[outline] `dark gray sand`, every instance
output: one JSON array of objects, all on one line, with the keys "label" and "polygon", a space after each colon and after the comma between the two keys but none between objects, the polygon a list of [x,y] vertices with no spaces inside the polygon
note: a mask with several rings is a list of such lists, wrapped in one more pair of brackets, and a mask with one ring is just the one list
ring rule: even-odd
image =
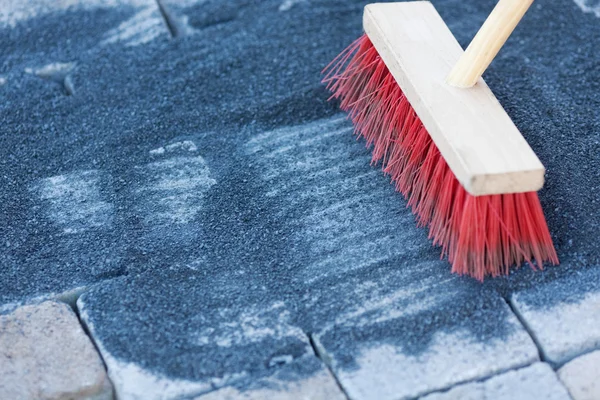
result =
[{"label": "dark gray sand", "polygon": [[[282,354],[296,359],[312,352],[308,336],[346,316],[404,288],[423,288],[393,307],[406,307],[435,295],[445,299],[410,315],[364,329],[344,328],[324,339],[344,369],[355,368],[355,343],[393,343],[410,355],[425,351],[434,333],[466,331],[482,342],[510,336],[513,326],[503,323],[508,313],[504,299],[513,291],[548,284],[556,285],[555,295],[533,303],[540,307],[598,288],[600,205],[600,89],[600,20],[571,2],[537,1],[484,77],[548,170],[545,187],[539,194],[562,265],[534,273],[527,265],[507,277],[487,280],[483,285],[469,278],[453,276],[405,206],[405,202],[379,170],[369,165],[369,151],[358,141],[320,83],[320,69],[361,33],[362,1],[298,2],[282,12],[278,1],[229,1],[207,1],[189,8],[173,6],[168,10],[188,18],[186,29],[195,33],[172,38],[164,25],[155,39],[135,47],[122,42],[102,43],[107,33],[138,12],[130,7],[75,9],[48,14],[0,29],[0,74],[5,80],[0,90],[0,305],[92,286],[83,303],[100,341],[112,355],[168,376],[196,380],[250,370],[253,377],[271,374]],[[466,45],[494,3],[451,0],[433,2],[462,45]],[[247,317],[271,332],[263,337],[237,337],[229,322]],[[68,73],[57,72],[44,79],[26,71],[57,62],[76,64]],[[221,337],[232,341],[230,346],[214,346]],[[376,308],[362,317],[378,318]]]}]

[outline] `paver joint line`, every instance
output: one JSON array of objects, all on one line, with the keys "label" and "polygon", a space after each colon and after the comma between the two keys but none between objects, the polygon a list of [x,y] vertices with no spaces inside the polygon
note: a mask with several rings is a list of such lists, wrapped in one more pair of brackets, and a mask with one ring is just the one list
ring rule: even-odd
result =
[{"label": "paver joint line", "polygon": [[164,4],[162,0],[155,0],[156,4],[158,8],[171,37],[172,38],[176,38],[178,35],[178,30],[175,22],[170,12]]},{"label": "paver joint line", "polygon": [[305,332],[309,340],[309,342],[316,357],[325,365],[327,369],[334,379],[338,387],[343,394],[347,398],[345,399],[350,399],[345,389],[342,385],[338,377],[333,370],[327,361],[323,356],[321,352],[316,344],[312,333],[308,332]]},{"label": "paver joint line", "polygon": [[[95,349],[103,365],[105,370],[108,374],[108,368],[103,356],[94,337],[86,324],[84,320],[82,320],[80,311],[77,306],[77,302],[82,295],[86,293],[84,292],[79,293],[73,304],[65,303],[72,308],[83,331],[89,338]],[[110,382],[110,378],[107,373],[107,378]]]},{"label": "paver joint line", "polygon": [[503,299],[506,303],[513,314],[527,333],[530,337],[537,349],[539,358],[543,362],[547,362],[544,354],[543,349],[534,333],[528,325],[523,317],[514,306],[510,299],[510,298],[503,297]]}]

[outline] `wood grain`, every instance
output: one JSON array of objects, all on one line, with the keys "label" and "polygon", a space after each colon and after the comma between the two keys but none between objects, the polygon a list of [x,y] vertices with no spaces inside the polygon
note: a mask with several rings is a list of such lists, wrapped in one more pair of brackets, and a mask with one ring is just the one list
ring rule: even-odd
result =
[{"label": "wood grain", "polygon": [[380,3],[366,5],[363,22],[365,31],[410,102],[455,175],[464,188],[473,195],[526,192],[539,190],[544,184],[544,167],[484,81],[480,79],[474,87],[465,90],[447,85],[445,79],[451,69],[463,54],[463,50],[431,3],[430,2]]}]

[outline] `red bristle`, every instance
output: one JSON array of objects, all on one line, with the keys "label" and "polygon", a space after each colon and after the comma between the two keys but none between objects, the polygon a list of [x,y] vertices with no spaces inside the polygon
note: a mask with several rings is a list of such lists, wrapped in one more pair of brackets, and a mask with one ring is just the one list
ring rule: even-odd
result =
[{"label": "red bristle", "polygon": [[390,176],[396,187],[408,200],[408,205],[416,215],[418,226],[428,226],[429,238],[442,249],[441,257],[447,257],[452,266],[452,272],[467,274],[481,281],[486,276],[496,276],[508,273],[510,266],[535,261],[539,269],[545,261],[558,265],[558,260],[536,192],[513,194],[474,196],[465,191],[455,177],[398,85],[367,36],[363,35],[346,49],[326,67],[324,81],[332,94],[331,98],[339,99],[342,110],[347,111],[358,136],[366,139],[367,146],[373,148],[372,163],[382,163],[383,172]]}]

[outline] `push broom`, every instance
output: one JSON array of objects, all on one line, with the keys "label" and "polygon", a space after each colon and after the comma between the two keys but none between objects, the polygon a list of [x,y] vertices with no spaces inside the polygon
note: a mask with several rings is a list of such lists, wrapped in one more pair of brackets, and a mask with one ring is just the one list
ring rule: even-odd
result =
[{"label": "push broom", "polygon": [[384,171],[408,200],[419,226],[427,226],[433,244],[441,246],[442,257],[447,257],[455,273],[469,275],[479,280],[508,273],[510,267],[527,262],[534,268],[533,259],[540,269],[544,262],[559,264],[537,193],[544,183],[544,167],[481,77],[481,76],[534,0],[500,0],[467,49],[463,50],[431,3],[426,1],[370,4],[365,7],[363,19],[364,35],[354,42],[325,68],[323,80],[354,124],[356,133],[373,148],[372,163],[381,162]]}]

